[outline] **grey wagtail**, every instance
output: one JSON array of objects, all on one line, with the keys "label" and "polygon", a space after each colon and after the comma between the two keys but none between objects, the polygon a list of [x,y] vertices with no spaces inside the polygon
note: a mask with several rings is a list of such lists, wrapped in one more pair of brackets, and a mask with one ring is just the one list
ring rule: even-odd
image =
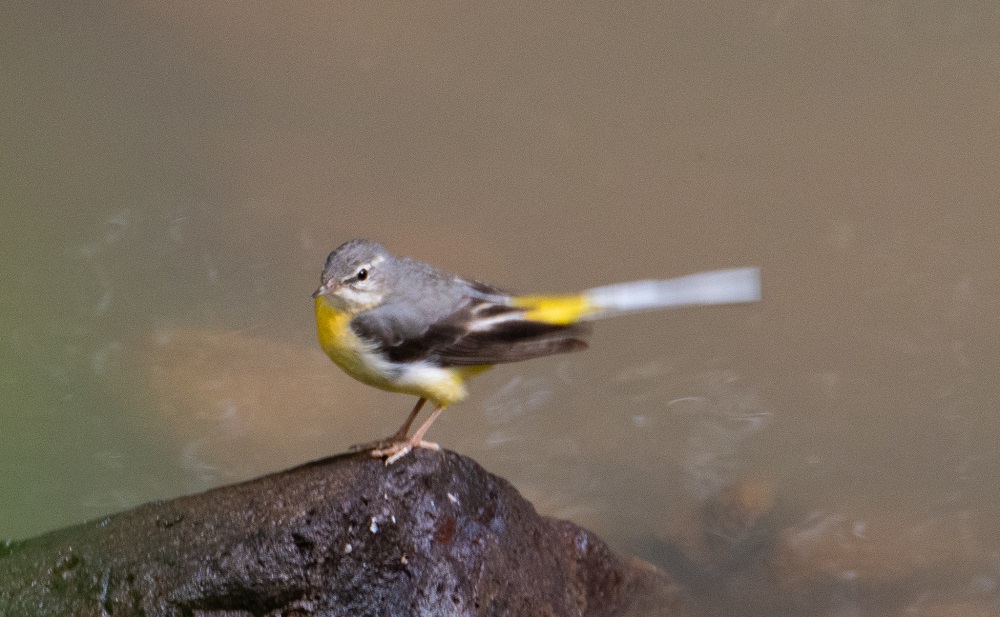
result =
[{"label": "grey wagtail", "polygon": [[[671,307],[751,302],[761,299],[759,268],[719,270],[665,280],[640,281],[600,287],[569,295],[512,295],[492,286],[447,273],[415,259],[395,257],[375,241],[356,239],[342,244],[327,256],[319,287],[313,294],[319,342],[326,354],[349,375],[366,384],[389,391],[412,394],[420,398],[396,434],[373,446],[372,456],[385,457],[387,466],[417,447],[440,449],[437,444],[422,439],[445,407],[467,398],[466,380],[496,364],[585,349],[589,321],[634,312]],[[410,437],[409,429],[427,400],[434,402],[434,411]]]}]

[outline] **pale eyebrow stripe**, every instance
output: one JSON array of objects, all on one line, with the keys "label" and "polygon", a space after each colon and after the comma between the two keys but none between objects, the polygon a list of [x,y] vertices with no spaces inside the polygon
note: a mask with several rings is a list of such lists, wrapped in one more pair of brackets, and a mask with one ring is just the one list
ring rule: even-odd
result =
[{"label": "pale eyebrow stripe", "polygon": [[[356,272],[361,269],[370,269],[374,266],[386,260],[385,256],[377,256],[376,258],[369,262],[360,265],[355,269],[355,273]],[[355,277],[353,273],[351,276],[345,277],[342,281],[347,281]]]}]

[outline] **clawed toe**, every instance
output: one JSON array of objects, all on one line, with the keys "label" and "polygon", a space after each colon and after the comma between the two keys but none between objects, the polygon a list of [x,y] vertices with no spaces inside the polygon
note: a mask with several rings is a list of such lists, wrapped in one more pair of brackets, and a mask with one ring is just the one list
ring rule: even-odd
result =
[{"label": "clawed toe", "polygon": [[436,443],[427,441],[421,439],[391,443],[384,447],[380,446],[371,450],[371,456],[378,458],[385,458],[385,465],[387,466],[392,464],[411,452],[414,447],[418,447],[438,451],[442,448]]},{"label": "clawed toe", "polygon": [[354,453],[368,451],[375,451],[389,447],[398,441],[390,438],[359,444],[354,444],[348,447],[348,451]]},{"label": "clawed toe", "polygon": [[394,435],[384,440],[367,444],[350,446],[350,451],[355,452],[369,450],[372,456],[378,458],[385,458],[385,466],[390,465],[398,460],[417,447],[438,451],[442,448],[437,444],[422,439],[431,425],[444,409],[443,404],[438,404],[430,416],[414,433],[412,437],[406,437],[412,422],[427,399],[421,398],[414,407],[406,421]]}]

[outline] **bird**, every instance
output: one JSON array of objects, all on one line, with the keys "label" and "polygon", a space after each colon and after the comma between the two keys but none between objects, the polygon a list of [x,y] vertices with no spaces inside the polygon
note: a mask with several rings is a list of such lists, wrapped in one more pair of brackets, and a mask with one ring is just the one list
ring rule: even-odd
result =
[{"label": "bird", "polygon": [[[586,349],[591,321],[619,315],[670,307],[751,302],[761,299],[760,269],[749,267],[703,272],[672,279],[636,281],[592,288],[579,293],[550,295],[515,295],[494,286],[446,272],[417,259],[393,256],[382,244],[365,238],[345,242],[328,254],[321,274],[320,285],[313,294],[318,340],[322,349],[343,371],[360,382],[385,390],[419,397],[406,419],[394,435],[364,447],[390,465],[416,448],[440,449],[439,445],[423,438],[444,409],[468,397],[466,381],[496,365]],[[410,435],[412,424],[427,401],[435,405],[429,417]]]}]

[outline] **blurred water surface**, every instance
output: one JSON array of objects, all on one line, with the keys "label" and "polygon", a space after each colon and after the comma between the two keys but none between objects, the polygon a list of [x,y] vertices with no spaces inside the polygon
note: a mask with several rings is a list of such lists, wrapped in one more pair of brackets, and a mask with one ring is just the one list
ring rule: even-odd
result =
[{"label": "blurred water surface", "polygon": [[[998,614],[1000,479],[998,392],[1000,285],[1000,8],[990,2],[824,2],[330,3],[239,5],[179,1],[126,6],[94,1],[44,5],[13,1],[0,28],[0,87],[5,93],[0,164],[3,353],[0,369],[0,537],[21,538],[156,499],[193,492],[321,457],[394,431],[413,401],[351,382],[317,350],[309,297],[327,252],[346,239],[367,235],[394,250],[517,291],[569,291],[600,284],[742,265],[762,266],[766,298],[760,305],[681,310],[599,323],[589,352],[496,368],[472,383],[473,397],[445,413],[430,436],[511,480],[543,512],[588,525],[624,551],[674,534],[678,523],[733,482],[761,478],[792,506],[793,545],[839,524],[857,539],[898,523],[913,534],[880,543],[889,562],[912,537],[956,538],[947,598],[932,582],[898,591],[908,614],[943,614],[941,606]],[[846,562],[829,574],[838,584],[793,610],[821,614],[875,614],[866,586],[876,568]]]}]

